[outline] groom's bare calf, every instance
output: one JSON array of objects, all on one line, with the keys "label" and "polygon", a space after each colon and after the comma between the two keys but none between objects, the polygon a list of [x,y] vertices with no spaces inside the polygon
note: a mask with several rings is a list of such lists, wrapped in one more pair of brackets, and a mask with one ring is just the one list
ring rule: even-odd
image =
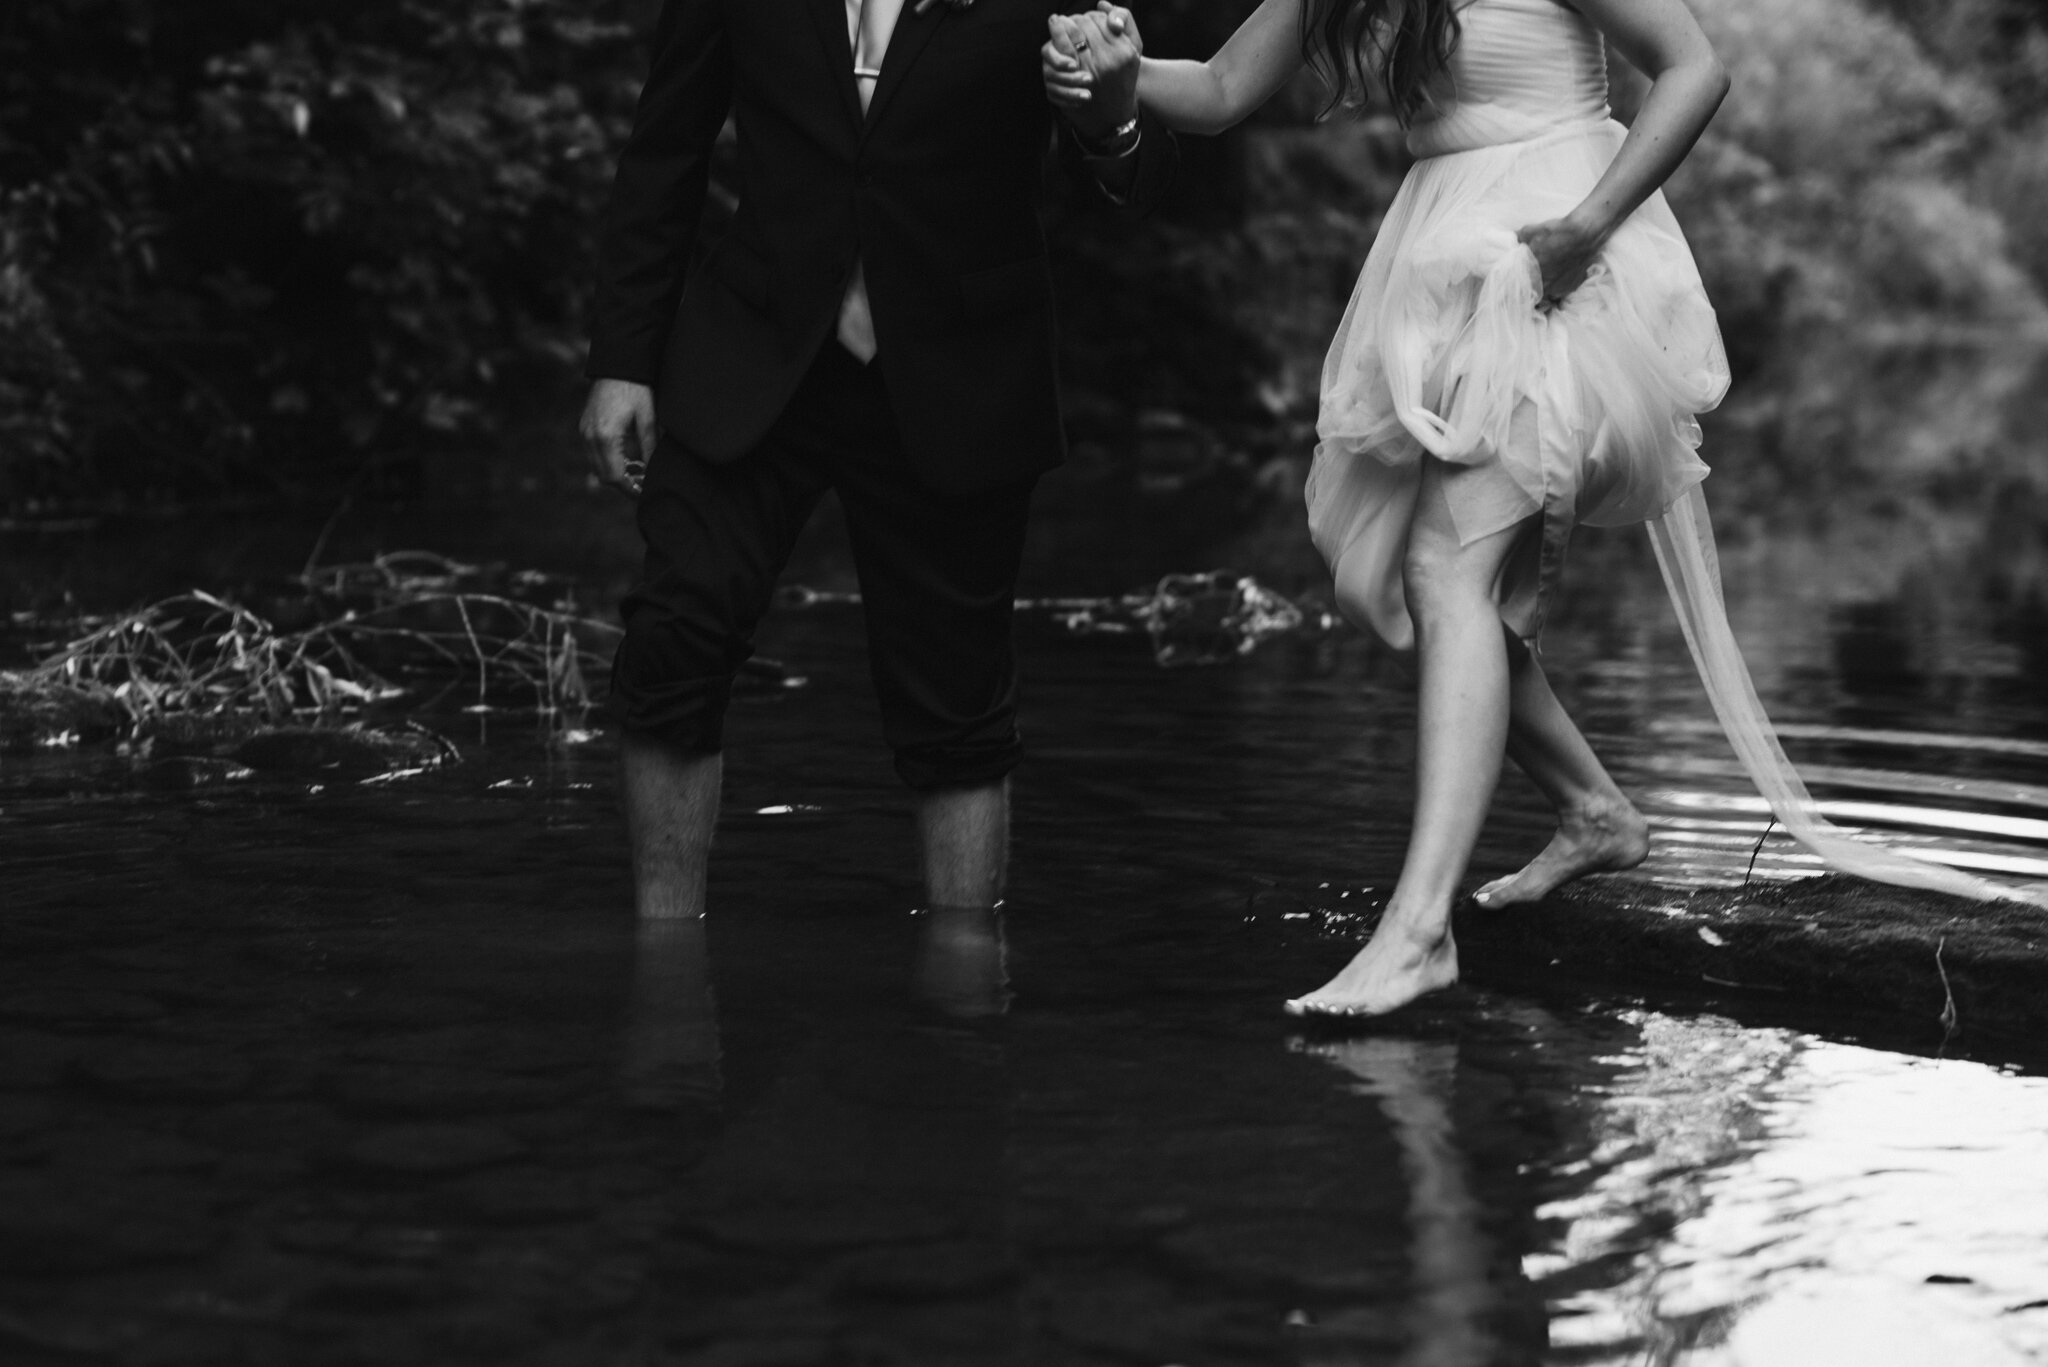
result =
[{"label": "groom's bare calf", "polygon": [[988,908],[1000,903],[1006,882],[1009,835],[1009,785],[1006,779],[990,784],[945,788],[923,794],[918,805],[918,822],[926,895],[930,906]]},{"label": "groom's bare calf", "polygon": [[718,815],[722,782],[722,755],[692,753],[647,736],[627,731],[621,741],[621,783],[639,918],[646,921],[700,918],[704,912],[709,855]]},{"label": "groom's bare calf", "polygon": [[[622,740],[621,777],[639,917],[643,920],[696,919],[704,914],[709,856],[718,816],[722,783],[722,755],[693,753],[628,730]],[[1007,870],[1009,807],[1006,778],[990,784],[939,789],[921,797],[918,816],[927,900],[931,905],[987,909],[1001,901]]]}]

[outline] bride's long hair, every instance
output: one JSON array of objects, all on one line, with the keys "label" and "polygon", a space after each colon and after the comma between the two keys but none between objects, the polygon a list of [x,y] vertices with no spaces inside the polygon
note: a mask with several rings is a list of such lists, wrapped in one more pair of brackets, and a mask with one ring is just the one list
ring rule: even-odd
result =
[{"label": "bride's long hair", "polygon": [[1372,81],[1380,81],[1403,127],[1427,104],[1427,86],[1445,68],[1459,39],[1460,27],[1452,0],[1302,0],[1301,43],[1304,59],[1329,85],[1333,94],[1324,112],[1363,103]]}]

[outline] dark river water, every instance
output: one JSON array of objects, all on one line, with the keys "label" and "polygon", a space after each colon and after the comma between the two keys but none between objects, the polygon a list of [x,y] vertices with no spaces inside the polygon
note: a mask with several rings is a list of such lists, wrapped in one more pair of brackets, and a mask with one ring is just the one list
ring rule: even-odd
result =
[{"label": "dark river water", "polygon": [[[47,755],[0,768],[0,1361],[14,1363],[973,1364],[1410,1364],[1987,1365],[2048,1359],[2048,1078],[2007,1061],[1933,1057],[1935,1024],[1873,1040],[1838,1022],[1759,1022],[1743,1004],[1455,990],[1362,1035],[1303,1034],[1277,1010],[1349,953],[1307,909],[1368,903],[1392,881],[1405,828],[1412,706],[1401,668],[1346,630],[1296,630],[1226,664],[1162,669],[1144,635],[1072,635],[1049,608],[1026,614],[1028,766],[1018,775],[1014,887],[1000,925],[916,916],[908,812],[877,739],[854,606],[826,603],[778,615],[761,643],[802,684],[759,689],[739,703],[708,926],[639,934],[631,921],[608,738],[510,713],[433,715],[465,762],[392,782],[272,774],[160,792],[116,754]],[[1950,862],[2042,876],[2048,736],[2041,663],[1995,619],[1928,632],[1897,606],[1850,613],[1752,589],[1732,561],[1736,615],[1766,698],[1823,797]],[[1628,549],[1590,552],[1596,592],[1558,622],[1548,646],[1562,693],[1658,826],[1651,877],[1679,883],[1740,881],[1763,823],[1697,692],[1653,575]],[[1505,785],[1474,876],[1510,868],[1545,837],[1540,800],[1518,777]],[[1798,854],[1772,838],[1758,875],[1800,872]]]}]

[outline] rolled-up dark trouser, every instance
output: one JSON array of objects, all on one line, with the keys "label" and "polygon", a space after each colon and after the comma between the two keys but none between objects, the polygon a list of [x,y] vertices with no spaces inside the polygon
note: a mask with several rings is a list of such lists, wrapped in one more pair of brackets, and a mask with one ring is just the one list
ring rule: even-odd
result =
[{"label": "rolled-up dark trouser", "polygon": [[647,550],[641,578],[621,607],[627,633],[615,657],[609,710],[624,727],[696,754],[719,752],[734,675],[753,650],[753,637],[797,538],[827,489],[836,490],[843,505],[863,597],[872,675],[898,774],[915,790],[984,785],[1009,774],[1022,754],[1016,723],[1017,676],[1010,623],[1033,479],[968,496],[936,493],[907,464],[880,374],[828,340],[781,418],[756,449],[733,463],[711,463],[666,436],[650,461],[637,516]]}]

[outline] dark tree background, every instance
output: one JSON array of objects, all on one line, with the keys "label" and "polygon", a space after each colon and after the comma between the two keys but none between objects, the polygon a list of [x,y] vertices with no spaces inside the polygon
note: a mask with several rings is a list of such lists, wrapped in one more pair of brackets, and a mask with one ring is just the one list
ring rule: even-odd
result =
[{"label": "dark tree background", "polygon": [[[312,492],[410,467],[439,447],[486,442],[562,401],[577,369],[594,220],[642,71],[651,0],[283,0],[33,0],[0,9],[0,475],[10,507]],[[1129,263],[1135,295],[1169,294],[1189,323],[1209,322],[1190,290],[1184,238]],[[1200,174],[1186,215],[1199,222],[1242,187]],[[1215,364],[1193,357],[1191,392],[1215,388]],[[1151,316],[1128,291],[1112,311],[1119,320]],[[1184,24],[1189,36],[1204,41],[1216,24]]]},{"label": "dark tree background", "polygon": [[379,455],[484,435],[519,413],[519,397],[572,365],[590,218],[639,62],[623,5],[534,0],[353,4],[322,0],[51,0],[5,8],[0,36],[0,416],[9,499],[162,498],[213,490],[287,490],[344,480]]},{"label": "dark tree background", "polygon": [[[227,498],[316,497],[430,478],[438,452],[488,452],[523,430],[565,431],[575,404],[592,229],[645,60],[639,42],[656,0],[16,0],[0,8],[0,496],[13,516]],[[1723,313],[1745,398],[1725,421],[1741,438],[1723,484],[1783,492],[1791,468],[1850,487],[1880,458],[1844,415],[1862,404],[1840,376],[1886,365],[1940,369],[1925,339],[1957,328],[2039,326],[2048,259],[2048,7],[2039,0],[1697,0],[1695,7],[1737,72],[1737,97],[1673,190]],[[1178,489],[1217,469],[1288,508],[1312,434],[1316,362],[1404,162],[1392,121],[1377,113],[1316,125],[1319,93],[1306,83],[1224,139],[1189,139],[1176,202],[1135,230],[1088,211],[1072,187],[1054,186],[1051,221],[1062,285],[1070,400],[1081,465],[1111,458]],[[1252,0],[1153,0],[1140,10],[1154,53],[1208,53],[1252,7]],[[1958,428],[1962,404],[2005,403],[2004,390],[1881,419],[1884,431]],[[1919,348],[1844,361],[1844,344],[1908,324]],[[1992,459],[1965,441],[1929,479]],[[2030,481],[2001,465],[1979,492]]]}]

